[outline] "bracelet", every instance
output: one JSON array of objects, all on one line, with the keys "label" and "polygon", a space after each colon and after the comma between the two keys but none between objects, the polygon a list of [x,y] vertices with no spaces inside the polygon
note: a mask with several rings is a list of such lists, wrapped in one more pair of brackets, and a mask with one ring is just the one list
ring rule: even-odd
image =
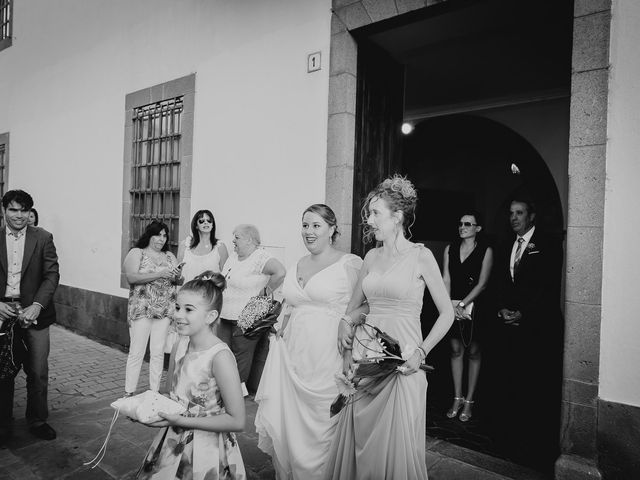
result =
[{"label": "bracelet", "polygon": [[347,314],[344,314],[346,315],[341,316],[341,320],[344,321],[352,328],[354,327],[354,323],[351,317]]},{"label": "bracelet", "polygon": [[427,355],[424,349],[420,346],[419,345],[416,349],[421,355],[421,361],[423,361],[426,359]]}]

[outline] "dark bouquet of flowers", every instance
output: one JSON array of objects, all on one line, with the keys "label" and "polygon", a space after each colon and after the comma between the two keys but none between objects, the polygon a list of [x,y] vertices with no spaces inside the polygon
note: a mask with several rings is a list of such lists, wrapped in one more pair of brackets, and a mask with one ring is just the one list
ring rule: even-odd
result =
[{"label": "dark bouquet of flowers", "polygon": [[[374,395],[382,389],[391,375],[402,372],[407,367],[402,366],[414,352],[408,345],[403,353],[398,341],[378,328],[365,322],[357,326],[354,338],[354,365],[349,373],[338,373],[335,377],[338,388],[339,394],[330,407],[331,416],[335,415],[341,411],[343,407],[349,403],[354,402],[366,395]],[[427,372],[433,371],[433,367],[424,363],[419,368]]]},{"label": "dark bouquet of flowers", "polygon": [[0,380],[11,379],[15,378],[21,367],[23,356],[26,351],[26,347],[23,340],[19,337],[15,337],[15,329],[19,327],[20,317],[16,316],[0,322]]}]

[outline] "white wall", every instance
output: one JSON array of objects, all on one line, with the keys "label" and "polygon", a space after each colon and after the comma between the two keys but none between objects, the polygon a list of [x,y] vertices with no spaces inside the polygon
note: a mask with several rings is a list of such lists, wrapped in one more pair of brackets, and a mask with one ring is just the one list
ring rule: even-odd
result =
[{"label": "white wall", "polygon": [[640,376],[638,372],[640,361],[640,258],[637,252],[638,239],[640,235],[640,133],[640,57],[637,52],[640,41],[640,2],[614,0],[612,6],[611,44],[610,51],[611,70],[609,83],[608,132],[606,170],[605,214],[602,305],[600,379],[600,397],[606,400],[632,405],[640,406]]},{"label": "white wall", "polygon": [[[256,223],[266,244],[276,246],[288,264],[304,252],[299,235],[300,212],[309,204],[324,200],[326,157],[330,0],[117,0],[106,2],[95,0],[36,0],[15,3],[13,47],[0,52],[0,133],[10,132],[10,165],[9,188],[22,188],[33,194],[43,227],[53,232],[59,252],[63,284],[125,297],[126,291],[119,288],[125,94],[193,73],[196,77],[192,210],[209,207],[217,217],[219,238],[230,243],[231,231],[236,223]],[[323,70],[307,74],[307,54],[322,51]]]}]

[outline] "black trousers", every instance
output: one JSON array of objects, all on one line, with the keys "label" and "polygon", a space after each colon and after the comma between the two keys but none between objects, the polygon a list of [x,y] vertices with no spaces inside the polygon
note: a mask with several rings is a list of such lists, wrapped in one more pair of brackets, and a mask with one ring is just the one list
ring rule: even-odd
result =
[{"label": "black trousers", "polygon": [[520,327],[503,327],[501,343],[500,362],[499,390],[494,407],[494,426],[499,427],[498,437],[508,456],[516,462],[542,469],[553,469],[553,463],[559,454],[560,419],[562,376],[561,338],[550,328],[544,333],[528,331]]},{"label": "black trousers", "polygon": [[[255,338],[248,338],[244,336],[236,321],[221,319],[218,330],[217,336],[230,347],[235,356],[240,377],[241,382],[248,382],[251,376],[254,389],[257,387],[266,355],[264,351],[264,346],[268,333]],[[258,346],[263,347],[258,350]],[[257,351],[260,355],[255,355]]]}]

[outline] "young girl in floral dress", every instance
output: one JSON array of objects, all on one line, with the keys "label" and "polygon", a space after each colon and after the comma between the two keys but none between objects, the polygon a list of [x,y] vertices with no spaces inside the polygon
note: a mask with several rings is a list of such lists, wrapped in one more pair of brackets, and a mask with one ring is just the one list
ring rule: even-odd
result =
[{"label": "young girl in floral dress", "polygon": [[183,404],[188,410],[181,415],[159,414],[164,419],[149,425],[161,428],[154,440],[137,475],[138,479],[186,479],[203,480],[211,478],[228,479],[245,479],[246,475],[243,462],[234,432],[243,430],[245,423],[245,409],[235,359],[228,346],[216,336],[215,330],[222,304],[222,291],[225,286],[225,279],[218,273],[205,272],[183,286],[178,295],[176,304],[175,319],[177,330],[181,337],[172,350],[167,380],[171,398]]}]

